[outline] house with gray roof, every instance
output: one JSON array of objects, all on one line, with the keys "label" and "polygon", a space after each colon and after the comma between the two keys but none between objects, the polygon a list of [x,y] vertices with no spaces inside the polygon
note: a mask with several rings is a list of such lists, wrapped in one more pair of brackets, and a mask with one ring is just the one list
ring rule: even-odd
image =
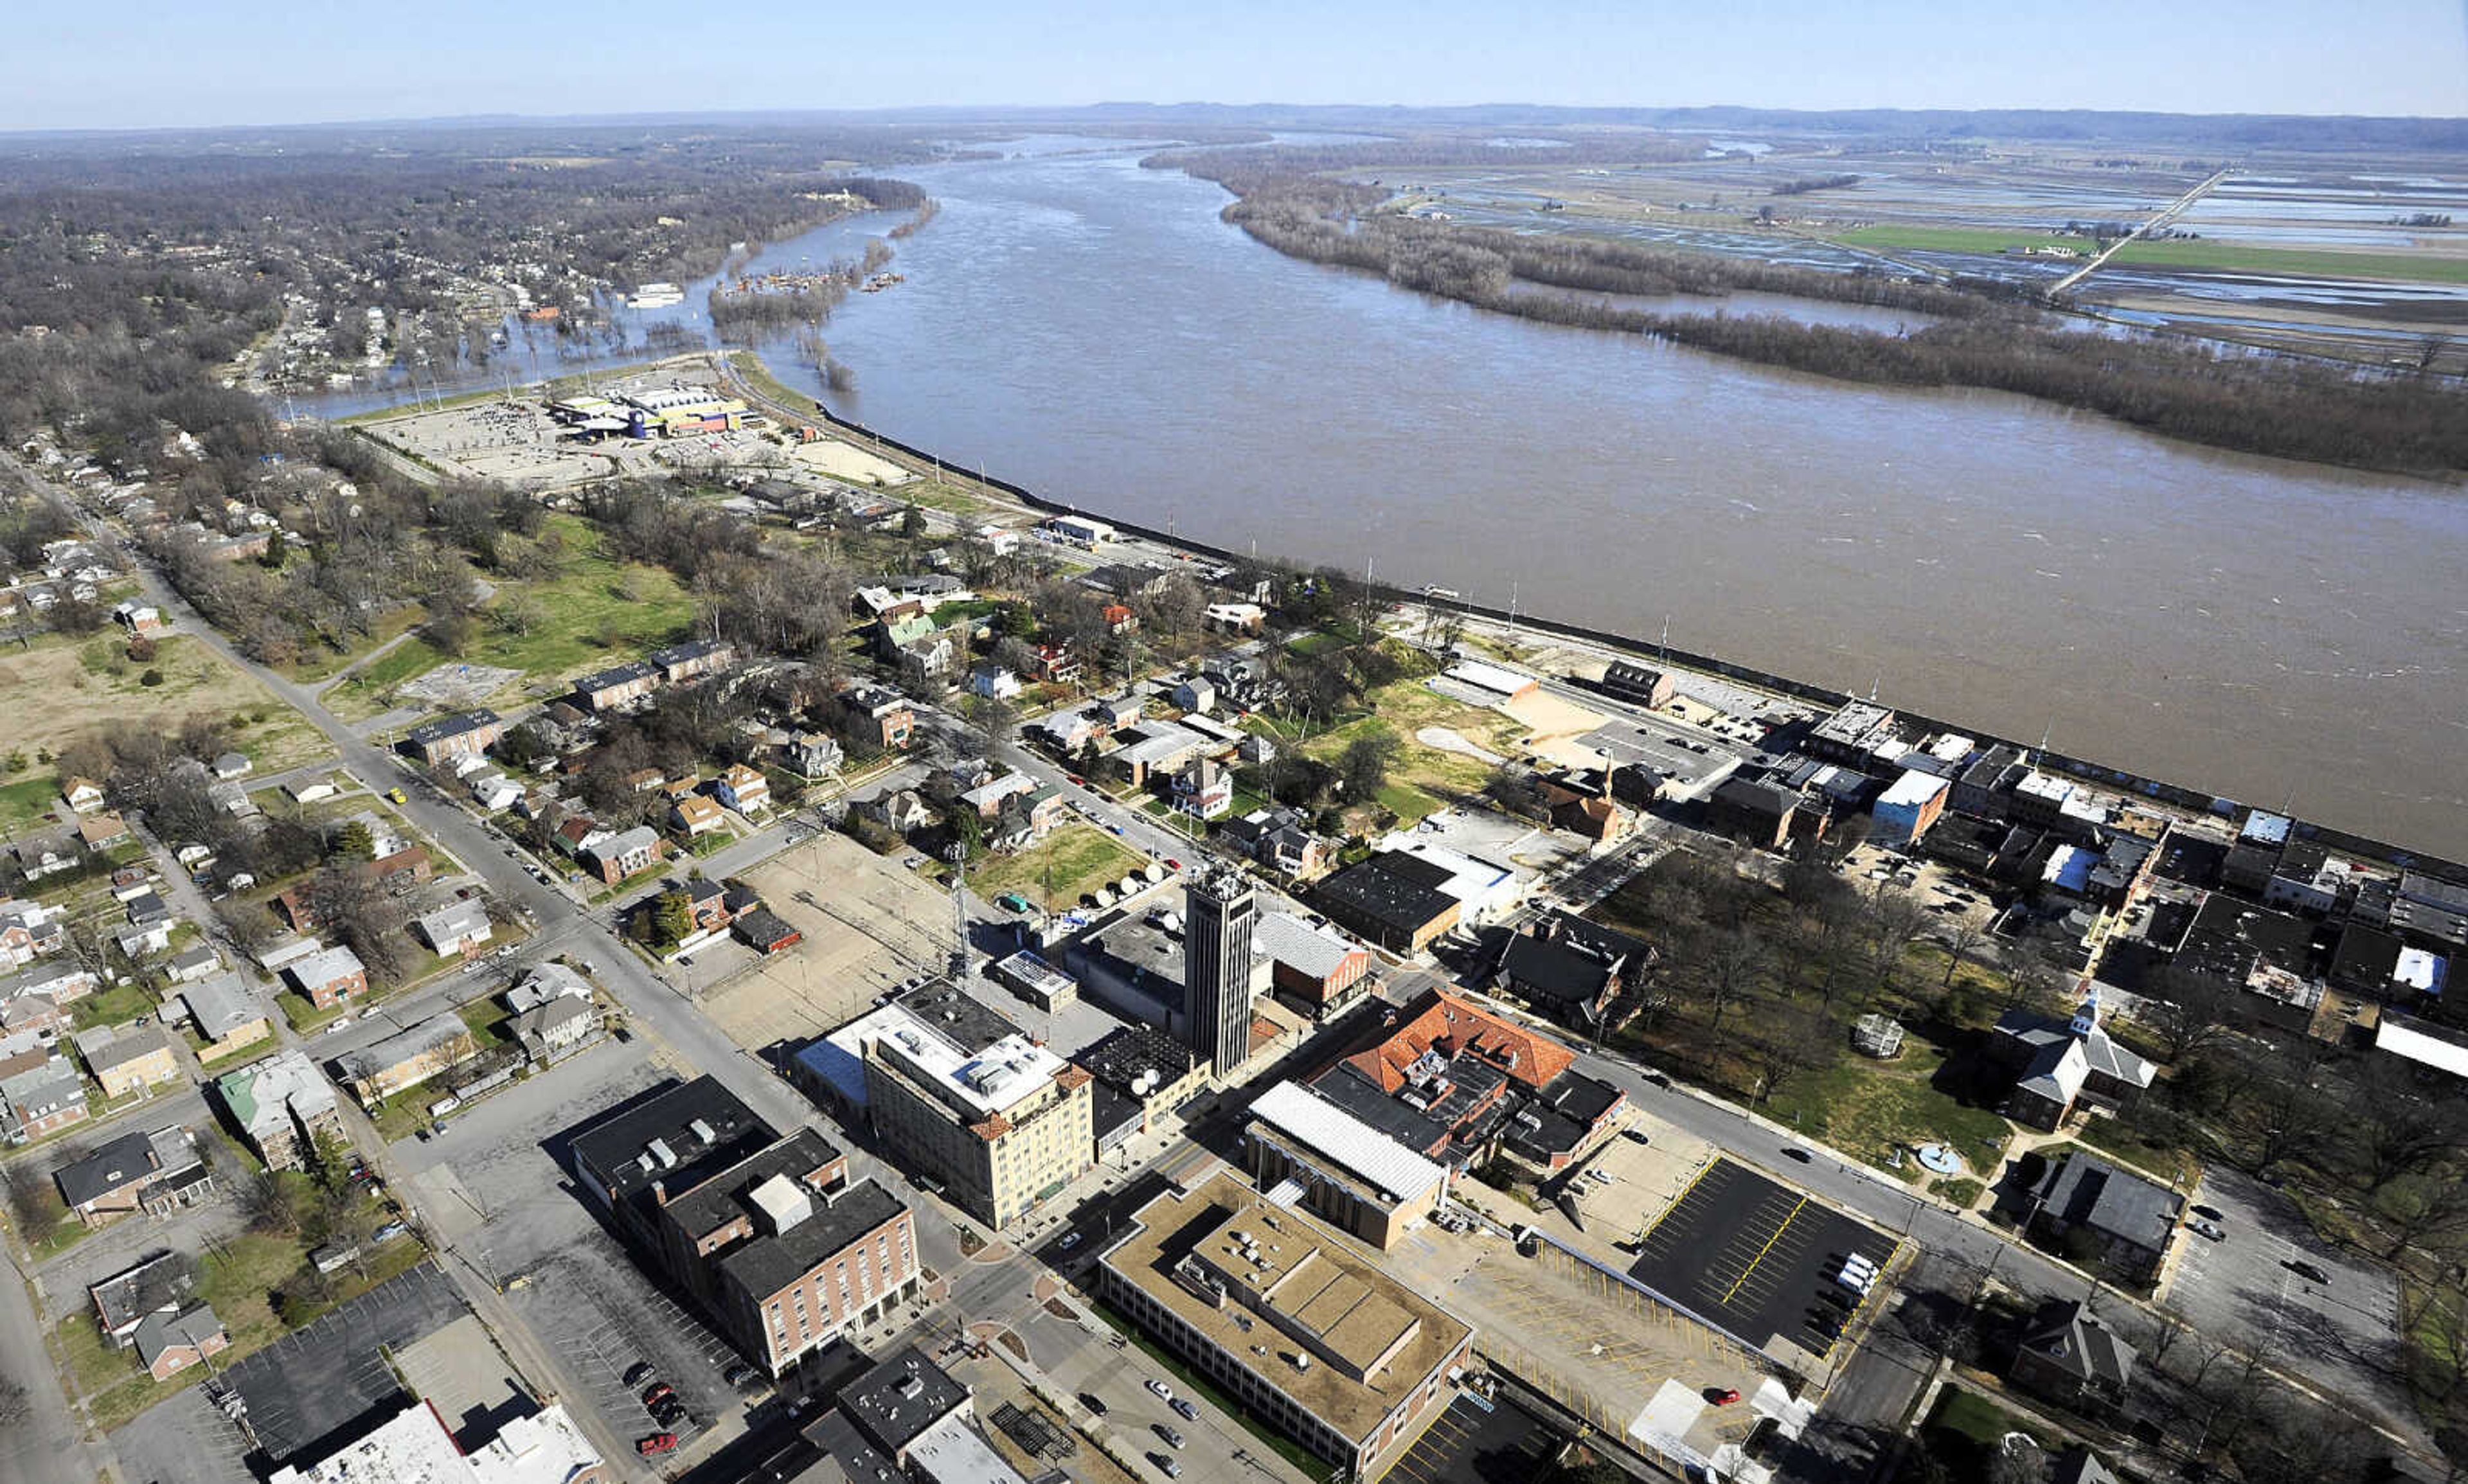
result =
[{"label": "house with gray roof", "polygon": [[2071,1020],[2060,1020],[2025,1010],[2009,1011],[1997,1022],[1986,1047],[1989,1058],[2017,1078],[2004,1110],[2008,1117],[2045,1131],[2055,1131],[2082,1102],[2113,1109],[2129,1105],[2153,1084],[2157,1070],[2152,1062],[2114,1040],[2101,1024],[2102,1007],[2095,988],[2087,993]]},{"label": "house with gray roof", "polygon": [[2079,1300],[2064,1299],[2047,1302],[2034,1316],[2018,1346],[2010,1376],[2018,1384],[2080,1409],[2121,1403],[2137,1357],[2134,1348],[2106,1327],[2095,1313]]},{"label": "house with gray roof", "polygon": [[2052,1167],[2037,1193],[2033,1230],[2059,1243],[2070,1257],[2076,1250],[2100,1261],[2129,1283],[2146,1284],[2157,1275],[2183,1214],[2183,1198],[2166,1186],[2077,1147]]}]

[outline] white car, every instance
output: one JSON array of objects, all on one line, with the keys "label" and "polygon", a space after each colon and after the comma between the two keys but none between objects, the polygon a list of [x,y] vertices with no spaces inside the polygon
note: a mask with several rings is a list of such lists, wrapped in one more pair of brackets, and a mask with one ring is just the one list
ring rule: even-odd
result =
[{"label": "white car", "polygon": [[1171,1388],[1164,1382],[1153,1379],[1145,1381],[1146,1388],[1160,1399],[1169,1401],[1173,1400],[1174,1394]]}]

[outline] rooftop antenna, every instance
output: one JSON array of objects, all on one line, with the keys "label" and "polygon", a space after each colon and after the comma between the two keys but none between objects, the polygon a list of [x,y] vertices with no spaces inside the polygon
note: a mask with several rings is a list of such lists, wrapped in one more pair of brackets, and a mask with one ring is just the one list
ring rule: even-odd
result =
[{"label": "rooftop antenna", "polygon": [[965,866],[967,856],[966,846],[955,840],[946,848],[946,857],[952,866],[951,889],[953,942],[949,965],[951,980],[955,986],[966,983],[969,975],[970,947],[965,892]]},{"label": "rooftop antenna", "polygon": [[1670,620],[1668,614],[1663,618],[1657,652],[1659,660],[1668,665],[1668,635]]},{"label": "rooftop antenna", "polygon": [[1867,698],[1870,703],[1876,703],[1882,684],[1882,671],[1878,671],[1872,679],[1872,687]]}]

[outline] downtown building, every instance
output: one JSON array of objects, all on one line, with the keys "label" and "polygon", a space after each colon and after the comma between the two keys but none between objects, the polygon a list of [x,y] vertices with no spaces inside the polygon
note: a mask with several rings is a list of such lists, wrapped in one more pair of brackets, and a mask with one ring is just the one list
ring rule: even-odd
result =
[{"label": "downtown building", "polygon": [[717,1325],[748,1358],[776,1376],[851,1329],[871,1324],[915,1294],[922,1283],[912,1213],[903,1201],[875,1180],[850,1181],[845,1154],[812,1129],[781,1136],[711,1077],[682,1084],[580,1132],[570,1144],[575,1175],[636,1254],[695,1296]]}]

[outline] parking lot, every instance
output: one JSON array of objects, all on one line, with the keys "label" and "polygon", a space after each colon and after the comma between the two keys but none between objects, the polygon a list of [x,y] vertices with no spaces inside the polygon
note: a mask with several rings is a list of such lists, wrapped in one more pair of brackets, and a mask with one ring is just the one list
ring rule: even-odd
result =
[{"label": "parking lot", "polygon": [[740,1044],[750,1050],[806,1041],[855,1017],[883,993],[918,971],[942,966],[951,949],[950,901],[894,858],[877,856],[844,835],[827,832],[743,874],[767,906],[803,934],[803,942],[780,954],[755,962],[742,949],[727,950],[741,956],[697,964],[696,984],[716,980],[726,964],[746,965],[719,987],[700,992],[702,1009]]},{"label": "parking lot", "polygon": [[1539,1419],[1512,1404],[1460,1394],[1393,1465],[1384,1478],[1396,1484],[1516,1484],[1544,1476],[1562,1438]]},{"label": "parking lot", "polygon": [[1726,1158],[1714,1162],[1648,1233],[1631,1273],[1696,1314],[1771,1353],[1786,1345],[1820,1361],[1861,1299],[1833,1278],[1846,1255],[1856,1254],[1881,1269],[1894,1249],[1894,1239]]},{"label": "parking lot", "polygon": [[1718,1153],[1713,1146],[1640,1111],[1632,1111],[1629,1128],[1607,1141],[1565,1178],[1565,1188],[1575,1196],[1583,1227],[1565,1235],[1589,1247],[1600,1260],[1616,1265],[1621,1259],[1612,1244],[1636,1243],[1680,1199]]},{"label": "parking lot", "polygon": [[[2215,1244],[2189,1231],[2181,1234],[2161,1300],[2205,1333],[2307,1372],[2327,1391],[2372,1404],[2385,1424],[2413,1433],[2422,1424],[2388,1376],[2399,1341],[2399,1292],[2393,1276],[2351,1262],[2321,1247],[2288,1199],[2235,1171],[2213,1168],[2196,1187],[2190,1203],[2217,1211],[2225,1239]],[[2297,1260],[2313,1264],[2329,1276],[2328,1284],[2316,1284],[2288,1266]]]}]

